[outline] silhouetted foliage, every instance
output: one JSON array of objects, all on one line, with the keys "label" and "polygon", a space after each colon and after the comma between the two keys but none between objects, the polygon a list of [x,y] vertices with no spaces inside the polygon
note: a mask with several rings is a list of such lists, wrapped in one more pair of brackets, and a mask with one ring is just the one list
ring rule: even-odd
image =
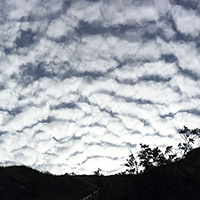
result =
[{"label": "silhouetted foliage", "polygon": [[[200,133],[200,129],[189,129],[186,127],[178,132],[184,140],[184,142],[179,144],[178,148],[182,153],[179,158],[171,146],[167,146],[163,151],[157,147],[152,148],[144,144],[140,144],[141,151],[135,157],[132,152],[126,162],[127,171],[118,175],[106,176],[102,176],[100,167],[95,171],[93,175],[77,175],[73,173],[60,176],[56,176],[46,173],[42,173],[24,166],[12,167],[0,167],[0,199],[13,200],[39,200],[68,199],[72,200],[79,199],[119,200],[155,200],[159,199],[172,200],[172,199],[181,200],[186,199],[199,200],[200,192],[200,148],[198,148],[191,150],[193,144],[196,138],[199,138]],[[134,176],[128,174],[137,174],[142,172],[142,174]]]},{"label": "silhouetted foliage", "polygon": [[97,176],[101,176],[102,175],[101,172],[102,171],[99,167],[95,172],[94,170],[94,175]]},{"label": "silhouetted foliage", "polygon": [[129,168],[128,169],[127,171],[130,173],[128,174],[138,174],[138,162],[134,156],[132,152],[129,156],[129,159],[127,159],[127,163],[124,165]]},{"label": "silhouetted foliage", "polygon": [[200,137],[200,129],[196,128],[197,129],[189,129],[188,127],[184,126],[184,128],[179,131],[179,133],[183,139],[184,141],[183,143],[179,143],[178,146],[179,150],[181,150],[182,154],[182,158],[184,158],[187,153],[192,150],[192,144],[194,144],[195,139]]},{"label": "silhouetted foliage", "polygon": [[128,169],[123,173],[121,174],[124,174],[128,172],[130,174],[136,174],[146,172],[156,167],[162,166],[176,161],[181,159],[185,157],[185,156],[192,148],[192,144],[194,144],[195,138],[199,137],[200,135],[200,129],[196,128],[197,129],[190,129],[184,126],[184,128],[179,131],[179,133],[183,139],[185,141],[183,142],[178,144],[178,148],[181,152],[181,157],[178,157],[177,153],[174,153],[172,146],[167,146],[164,152],[160,151],[162,150],[157,147],[153,148],[148,147],[150,146],[145,144],[140,144],[141,150],[140,150],[138,155],[134,156],[132,152],[131,153],[126,161],[125,165]]},{"label": "silhouetted foliage", "polygon": [[156,167],[157,167],[170,163],[174,162],[176,160],[177,156],[176,154],[172,152],[172,146],[167,146],[164,153],[157,147],[153,148],[150,148],[149,145],[144,144],[140,144],[141,149],[136,158],[133,154],[133,153],[130,154],[126,164],[124,165],[129,168],[125,171],[128,172],[130,174],[136,174],[148,171]]},{"label": "silhouetted foliage", "polygon": [[109,176],[101,177],[103,183],[101,187],[100,193],[99,200],[156,200],[181,200],[186,199],[199,200],[200,192],[200,148],[197,148],[190,151],[183,159],[177,160],[177,162],[172,163],[159,167],[155,167],[155,169],[151,170],[146,173],[142,173],[138,175],[122,175]]}]

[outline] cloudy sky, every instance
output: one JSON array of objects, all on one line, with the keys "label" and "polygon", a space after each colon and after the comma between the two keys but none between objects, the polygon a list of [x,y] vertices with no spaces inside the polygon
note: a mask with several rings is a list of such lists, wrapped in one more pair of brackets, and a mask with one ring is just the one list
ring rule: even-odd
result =
[{"label": "cloudy sky", "polygon": [[176,131],[185,125],[191,128],[199,127],[200,117],[200,6],[199,0],[53,0],[0,0],[0,7],[0,163],[5,165],[22,164],[41,170],[57,174],[72,172],[79,174],[85,173],[90,174],[99,167],[106,174],[111,174],[124,170],[123,165],[130,152],[129,147],[134,152],[139,151],[139,142],[162,147],[169,145],[176,145],[180,138]]}]

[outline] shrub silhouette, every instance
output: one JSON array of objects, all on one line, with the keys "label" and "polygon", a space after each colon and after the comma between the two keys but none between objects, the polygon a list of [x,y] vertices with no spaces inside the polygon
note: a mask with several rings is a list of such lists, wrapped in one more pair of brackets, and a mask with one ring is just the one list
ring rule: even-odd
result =
[{"label": "shrub silhouette", "polygon": [[95,172],[94,170],[94,175],[97,176],[102,176],[101,171],[102,171],[99,167]]},{"label": "shrub silhouette", "polygon": [[184,127],[184,128],[179,131],[179,133],[183,139],[185,141],[183,142],[178,144],[178,148],[180,152],[181,156],[179,158],[176,152],[175,154],[171,146],[167,146],[164,152],[160,151],[162,150],[157,147],[153,148],[148,147],[150,146],[145,144],[140,144],[140,146],[141,150],[140,150],[138,155],[135,157],[131,151],[131,153],[126,161],[125,165],[128,169],[123,173],[122,174],[128,173],[129,174],[135,174],[147,172],[152,169],[156,167],[162,166],[176,161],[181,159],[184,158],[187,153],[191,150],[192,150],[192,144],[194,144],[195,139],[200,137],[200,129],[196,128],[197,129],[190,129],[185,126]]},{"label": "shrub silhouette", "polygon": [[130,154],[126,164],[124,165],[129,168],[125,171],[128,172],[130,174],[136,174],[146,172],[156,167],[157,167],[170,163],[174,162],[177,158],[177,156],[176,154],[172,152],[172,146],[167,146],[164,153],[157,147],[153,148],[150,148],[149,145],[144,144],[140,144],[141,149],[137,157],[134,156],[133,153]]},{"label": "shrub silhouette", "polygon": [[179,149],[182,153],[181,157],[184,158],[187,153],[192,150],[192,144],[194,144],[195,139],[199,138],[200,136],[200,130],[199,128],[193,129],[189,129],[188,127],[184,126],[184,128],[179,131],[180,136],[182,137],[184,141],[183,143],[179,143],[178,146]]}]

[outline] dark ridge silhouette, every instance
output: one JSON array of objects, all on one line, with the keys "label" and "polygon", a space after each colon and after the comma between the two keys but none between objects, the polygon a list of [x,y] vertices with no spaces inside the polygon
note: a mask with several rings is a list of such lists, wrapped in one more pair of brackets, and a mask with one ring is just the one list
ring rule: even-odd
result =
[{"label": "dark ridge silhouette", "polygon": [[81,199],[85,196],[87,196],[92,193],[96,189],[92,185],[78,177],[72,176],[67,174],[60,176],[55,176],[48,173],[43,173],[24,166],[13,166],[11,167],[0,167],[0,199],[3,200],[77,200]]},{"label": "dark ridge silhouette", "polygon": [[[127,175],[99,176],[97,184],[100,189],[98,199],[101,200],[159,200],[185,200],[183,199],[192,200],[200,200],[200,147],[189,152],[184,159],[179,160],[179,161],[158,167],[151,170],[145,173],[134,175]],[[94,181],[94,177],[90,177],[90,181]]]},{"label": "dark ridge silhouette", "polygon": [[179,132],[184,142],[178,144],[178,148],[181,152],[181,157],[177,157],[177,154],[172,152],[172,146],[166,147],[164,154],[158,147],[150,148],[149,145],[140,144],[141,150],[136,158],[131,151],[131,154],[125,165],[128,169],[121,173],[110,176],[103,176],[99,167],[94,173],[94,175],[83,175],[67,174],[60,176],[56,176],[49,173],[43,173],[24,166],[0,167],[0,200],[86,200],[159,200],[183,200],[185,199],[200,200],[200,148],[192,149],[191,143],[193,145],[195,138],[200,138],[200,129],[190,129],[184,126]]},{"label": "dark ridge silhouette", "polygon": [[60,176],[56,176],[49,174],[40,172],[24,166],[4,167],[0,167],[0,199],[3,200],[65,200],[75,200],[86,199],[107,200],[156,200],[160,199],[165,200],[181,200],[186,199],[199,200],[200,194],[200,148],[198,148],[190,151],[185,157],[185,158],[166,165],[154,168],[150,171],[136,175],[127,174],[129,175],[120,175],[104,176],[100,174],[92,175],[71,175],[67,174]]}]

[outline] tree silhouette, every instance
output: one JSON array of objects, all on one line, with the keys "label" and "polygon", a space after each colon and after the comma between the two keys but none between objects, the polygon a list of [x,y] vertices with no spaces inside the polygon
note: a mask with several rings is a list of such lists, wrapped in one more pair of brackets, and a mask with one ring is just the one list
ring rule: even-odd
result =
[{"label": "tree silhouette", "polygon": [[138,164],[139,164],[135,157],[134,156],[132,152],[131,153],[129,156],[129,159],[127,159],[127,163],[125,163],[125,166],[129,168],[126,170],[129,174],[138,174],[139,173],[139,169],[137,168],[139,168]]},{"label": "tree silhouette", "polygon": [[172,146],[167,146],[164,152],[159,148],[158,147],[152,148],[150,148],[149,145],[144,144],[140,144],[140,146],[141,150],[140,150],[138,155],[134,156],[132,152],[131,153],[126,161],[125,165],[128,169],[123,173],[136,174],[146,172],[153,169],[153,168],[165,165],[176,161],[181,159],[185,157],[185,156],[192,148],[192,144],[194,144],[195,139],[200,137],[200,129],[196,128],[197,129],[190,129],[185,126],[184,127],[184,128],[179,131],[179,133],[183,139],[185,141],[183,142],[178,144],[178,149],[179,149],[181,153],[181,157],[176,156],[178,154],[173,152]]},{"label": "tree silhouette", "polygon": [[200,130],[199,128],[193,129],[189,129],[188,127],[184,126],[184,128],[179,131],[180,136],[182,137],[184,141],[183,143],[179,143],[178,145],[179,151],[180,149],[182,153],[181,157],[184,158],[187,153],[192,150],[192,144],[194,144],[195,139],[199,138],[200,136]]},{"label": "tree silhouette", "polygon": [[158,167],[175,161],[177,157],[177,155],[176,154],[172,152],[172,146],[167,146],[164,152],[164,154],[158,147],[152,148],[150,148],[149,145],[144,144],[140,144],[141,149],[136,158],[133,154],[133,153],[130,154],[128,159],[126,161],[125,166],[129,168],[125,171],[128,172],[130,174],[136,174],[149,171],[150,170],[156,167]]},{"label": "tree silhouette", "polygon": [[101,172],[102,171],[99,167],[95,172],[94,170],[94,175],[97,176],[101,176],[102,175]]}]

